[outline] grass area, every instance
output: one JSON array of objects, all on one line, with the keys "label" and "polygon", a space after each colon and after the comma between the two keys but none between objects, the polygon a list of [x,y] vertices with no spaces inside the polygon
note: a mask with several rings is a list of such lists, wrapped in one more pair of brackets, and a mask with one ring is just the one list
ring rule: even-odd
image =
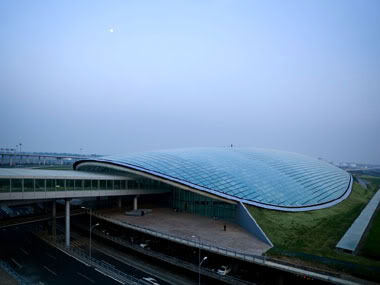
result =
[{"label": "grass area", "polygon": [[[278,257],[284,257],[280,251],[295,252],[344,261],[360,265],[380,267],[380,261],[372,260],[365,257],[357,256],[335,251],[335,246],[370,200],[378,188],[372,186],[367,189],[362,188],[359,183],[354,182],[352,193],[348,198],[340,203],[332,207],[320,210],[301,212],[282,212],[264,209],[251,206],[247,206],[252,215],[263,230],[274,244],[274,248],[268,251],[267,255]],[[326,269],[325,267],[312,262],[313,266],[320,267]],[[288,256],[282,259],[290,259]],[[296,257],[292,260],[298,260]],[[309,264],[304,262],[303,264]]]},{"label": "grass area", "polygon": [[360,178],[370,183],[369,185],[368,185],[371,189],[376,190],[380,188],[380,177],[373,176],[367,175],[363,175],[358,178]]},{"label": "grass area", "polygon": [[366,240],[365,240],[361,249],[361,254],[370,258],[380,261],[380,211],[378,211],[374,219]]},{"label": "grass area", "polygon": [[283,212],[275,211],[254,207],[248,207],[251,213],[258,223],[274,244],[276,246],[314,254],[324,254],[326,250],[328,251],[334,248],[336,244],[357,217],[373,195],[374,191],[364,189],[358,183],[354,183],[351,195],[345,200],[337,205],[326,209],[303,212]]}]

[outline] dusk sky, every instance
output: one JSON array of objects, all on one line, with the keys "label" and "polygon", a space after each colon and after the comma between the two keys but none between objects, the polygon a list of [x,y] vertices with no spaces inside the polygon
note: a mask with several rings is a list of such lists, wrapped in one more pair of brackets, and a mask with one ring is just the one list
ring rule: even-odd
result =
[{"label": "dusk sky", "polygon": [[24,151],[78,152],[108,154],[121,154],[139,151],[191,147],[236,145],[268,148],[296,152],[329,160],[380,163],[380,1],[321,0],[317,1],[75,1],[2,0],[0,6],[0,148],[13,148],[21,141]]}]

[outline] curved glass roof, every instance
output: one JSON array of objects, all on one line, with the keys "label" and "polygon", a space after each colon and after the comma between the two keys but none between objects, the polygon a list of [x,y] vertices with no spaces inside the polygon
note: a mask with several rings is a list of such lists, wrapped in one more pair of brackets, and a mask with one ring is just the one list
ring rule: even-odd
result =
[{"label": "curved glass roof", "polygon": [[[266,208],[289,211],[297,211],[328,207],[341,201],[349,195],[351,188],[351,176],[346,172],[324,161],[311,158],[303,155],[280,151],[263,149],[235,147],[231,148],[200,148],[182,149],[148,152],[118,156],[113,156],[91,159],[90,162],[104,162],[126,167],[142,173],[146,173],[163,178],[226,198]],[[89,160],[77,161],[74,167],[80,168],[80,164]]]}]

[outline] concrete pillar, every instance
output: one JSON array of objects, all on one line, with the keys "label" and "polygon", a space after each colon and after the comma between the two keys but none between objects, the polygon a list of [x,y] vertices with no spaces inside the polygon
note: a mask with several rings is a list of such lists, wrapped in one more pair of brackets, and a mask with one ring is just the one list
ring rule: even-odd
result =
[{"label": "concrete pillar", "polygon": [[9,165],[12,166],[13,155],[12,157],[12,155],[10,156]]},{"label": "concrete pillar", "polygon": [[52,203],[52,219],[53,217],[52,222],[52,235],[54,239],[55,242],[56,238],[56,200],[53,200]]},{"label": "concrete pillar", "polygon": [[133,206],[133,210],[137,210],[138,208],[138,196],[136,196],[134,197]]},{"label": "concrete pillar", "polygon": [[118,208],[121,208],[122,206],[122,200],[120,195],[118,198]]},{"label": "concrete pillar", "polygon": [[66,199],[65,202],[65,240],[66,248],[70,248],[70,199]]},{"label": "concrete pillar", "polygon": [[46,158],[44,158],[43,163],[45,166],[46,164]]}]

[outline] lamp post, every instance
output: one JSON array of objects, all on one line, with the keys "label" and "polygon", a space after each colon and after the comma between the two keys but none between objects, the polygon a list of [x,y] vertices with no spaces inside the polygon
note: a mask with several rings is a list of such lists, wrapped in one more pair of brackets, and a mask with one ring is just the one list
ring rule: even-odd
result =
[{"label": "lamp post", "polygon": [[205,256],[202,260],[202,262],[200,258],[201,258],[201,252],[200,241],[200,237],[198,236],[193,235],[192,238],[198,238],[198,261],[199,265],[198,272],[198,284],[200,285],[200,269],[201,265],[207,258],[207,256]]},{"label": "lamp post", "polygon": [[99,226],[99,223],[95,224],[94,226],[90,227],[90,250],[89,248],[90,256],[90,261],[91,259],[92,253],[92,249],[91,244],[92,246],[92,241],[91,237],[92,229],[96,227],[97,226]]},{"label": "lamp post", "polygon": [[84,209],[89,210],[90,214],[90,221],[89,230],[90,234],[89,251],[90,260],[92,256],[92,232],[93,228],[96,228],[94,227],[101,225],[98,223],[93,226],[92,225],[92,210],[91,208],[87,208],[82,206],[81,208]]},{"label": "lamp post", "polygon": [[206,255],[199,264],[199,271],[198,269],[199,273],[199,278],[198,282],[199,280],[199,285],[201,284],[200,281],[200,270],[202,263],[206,260],[207,260],[208,257]]}]

